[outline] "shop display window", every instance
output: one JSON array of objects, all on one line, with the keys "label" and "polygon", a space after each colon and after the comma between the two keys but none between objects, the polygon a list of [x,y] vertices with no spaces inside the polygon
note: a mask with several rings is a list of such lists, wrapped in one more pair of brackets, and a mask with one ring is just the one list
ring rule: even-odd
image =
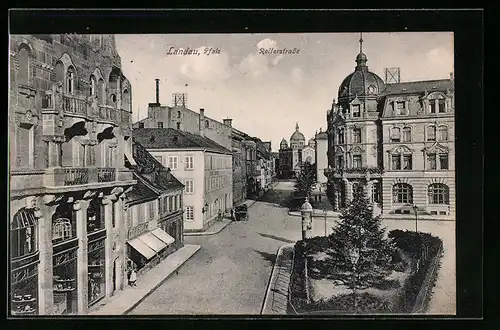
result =
[{"label": "shop display window", "polygon": [[105,240],[104,239],[89,243],[88,250],[88,301],[89,305],[93,304],[105,296],[105,253],[104,244]]},{"label": "shop display window", "polygon": [[53,244],[57,244],[71,239],[76,238],[76,214],[72,208],[72,204],[68,203],[63,203],[58,206],[52,218],[52,238]]},{"label": "shop display window", "polygon": [[10,254],[12,259],[18,258],[35,253],[38,249],[37,228],[38,221],[34,214],[34,209],[21,208],[14,216],[10,228]]},{"label": "shop display window", "polygon": [[56,315],[60,315],[77,314],[77,262],[76,249],[69,251],[65,251],[54,256],[53,259],[53,291],[54,313]]},{"label": "shop display window", "polygon": [[87,210],[87,232],[90,233],[106,228],[104,226],[104,217],[103,219],[104,213],[103,206],[100,199],[93,199],[90,204]]},{"label": "shop display window", "polygon": [[38,270],[37,263],[24,267],[20,270],[13,270],[11,285],[11,312],[13,316],[23,316],[38,315]]}]

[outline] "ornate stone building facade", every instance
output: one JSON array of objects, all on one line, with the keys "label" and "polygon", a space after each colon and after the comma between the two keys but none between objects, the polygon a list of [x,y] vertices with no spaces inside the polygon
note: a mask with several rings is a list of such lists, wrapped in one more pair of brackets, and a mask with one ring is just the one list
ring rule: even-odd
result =
[{"label": "ornate stone building facade", "polygon": [[125,157],[131,158],[131,86],[123,74],[113,35],[62,35],[10,35],[10,78],[9,128],[10,162],[10,305],[12,315],[37,315],[86,314],[90,306],[120,290],[126,280],[125,272],[126,258],[125,245],[124,192],[136,182],[124,162]]},{"label": "ornate stone building facade", "polygon": [[455,211],[454,130],[454,92],[453,79],[421,81],[388,84],[375,74],[368,70],[367,57],[361,50],[356,59],[357,65],[354,72],[346,77],[340,86],[338,94],[338,102],[334,101],[327,115],[328,129],[328,168],[325,173],[332,188],[335,209],[342,208],[352,197],[355,186],[364,187],[374,205],[374,212],[388,218],[415,217],[415,208],[419,218],[440,219],[454,219]]}]

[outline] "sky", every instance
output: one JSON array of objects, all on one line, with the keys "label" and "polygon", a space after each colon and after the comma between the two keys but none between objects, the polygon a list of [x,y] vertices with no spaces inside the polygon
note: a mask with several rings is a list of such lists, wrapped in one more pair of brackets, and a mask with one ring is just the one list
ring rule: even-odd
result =
[{"label": "sky", "polygon": [[[147,104],[155,101],[155,78],[160,79],[160,104],[172,105],[172,93],[187,93],[187,107],[195,111],[204,108],[206,116],[221,121],[225,118],[232,118],[233,127],[264,141],[271,141],[273,151],[277,151],[280,142],[284,137],[288,142],[297,122],[307,140],[314,137],[315,131],[326,130],[326,114],[338,92],[339,85],[346,76],[353,72],[356,65],[355,58],[359,51],[360,33],[318,33],[304,34],[295,33],[291,34],[226,34],[116,35],[116,44],[122,63],[122,71],[132,84],[133,122],[147,117]],[[368,57],[368,69],[384,79],[384,68],[400,67],[401,81],[429,80],[449,78],[454,66],[453,32],[363,33],[363,51]],[[297,49],[299,53],[278,55],[260,53],[262,49]],[[199,50],[199,55],[172,55],[169,50],[186,49]],[[205,49],[214,49],[213,54],[205,55]]]}]

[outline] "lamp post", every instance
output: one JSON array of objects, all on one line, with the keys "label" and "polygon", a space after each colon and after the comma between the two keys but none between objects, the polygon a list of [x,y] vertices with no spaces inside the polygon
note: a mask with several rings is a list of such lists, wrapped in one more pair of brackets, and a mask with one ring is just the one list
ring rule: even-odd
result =
[{"label": "lamp post", "polygon": [[357,285],[356,280],[357,265],[359,258],[359,250],[355,248],[352,248],[349,252],[349,256],[352,264],[353,282],[353,291],[354,309],[356,314],[357,314],[357,310],[358,308],[356,286]]},{"label": "lamp post", "polygon": [[324,226],[325,233],[325,237],[329,236],[328,235],[327,230],[327,210],[325,207],[323,210],[324,218],[324,222],[325,228]]},{"label": "lamp post", "polygon": [[308,197],[306,197],[304,202],[302,206],[301,205],[302,226],[302,240],[306,239],[307,230],[311,229],[311,221],[313,210],[312,206],[309,202]]},{"label": "lamp post", "polygon": [[414,211],[415,215],[415,232],[418,233],[418,207],[417,205],[413,205],[413,207],[412,207]]}]

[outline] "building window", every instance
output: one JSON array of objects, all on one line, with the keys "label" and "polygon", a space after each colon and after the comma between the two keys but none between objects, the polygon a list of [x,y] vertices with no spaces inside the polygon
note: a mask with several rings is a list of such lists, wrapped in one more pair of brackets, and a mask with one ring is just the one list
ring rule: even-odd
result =
[{"label": "building window", "polygon": [[95,96],[96,95],[96,91],[97,85],[95,77],[92,74],[90,81],[91,85],[90,94],[91,96]]},{"label": "building window", "polygon": [[181,111],[177,111],[177,118],[181,118]]},{"label": "building window", "polygon": [[436,154],[428,154],[427,157],[427,168],[430,170],[435,170],[437,169],[436,158]]},{"label": "building window", "polygon": [[205,128],[209,128],[209,121],[207,120],[205,120]]},{"label": "building window", "polygon": [[429,103],[429,113],[434,114],[436,113],[436,107],[435,100],[430,100]]},{"label": "building window", "polygon": [[393,155],[391,156],[392,164],[392,170],[401,170],[401,155],[397,154],[399,155]]},{"label": "building window", "polygon": [[353,158],[353,168],[358,168],[362,167],[362,160],[361,155],[354,155]]},{"label": "building window", "polygon": [[445,99],[439,99],[438,102],[438,109],[439,113],[444,113],[446,112],[445,105]]},{"label": "building window", "polygon": [[179,195],[175,195],[177,196],[174,196],[173,201],[174,199],[174,211],[180,210],[179,209]]},{"label": "building window", "polygon": [[346,143],[344,141],[344,131],[341,127],[341,129],[339,129],[337,135],[338,133],[338,144],[342,144]]},{"label": "building window", "polygon": [[144,123],[140,122],[142,123],[138,123],[138,127],[140,128],[144,128],[145,127]]},{"label": "building window", "polygon": [[163,126],[163,122],[158,122],[158,128],[165,128]]},{"label": "building window", "polygon": [[413,195],[412,186],[406,183],[398,183],[393,186],[393,201],[394,203],[403,204],[409,204],[413,203]]},{"label": "building window", "polygon": [[155,159],[161,164],[163,164],[163,157],[161,156],[154,156]]},{"label": "building window", "polygon": [[438,137],[439,141],[447,141],[448,139],[448,128],[445,126],[440,126],[438,130]]},{"label": "building window", "polygon": [[361,112],[360,109],[360,105],[354,105],[352,106],[353,112],[353,117],[360,117]]},{"label": "building window", "polygon": [[449,204],[449,189],[447,185],[440,183],[434,183],[428,186],[428,192],[429,204]]},{"label": "building window", "polygon": [[29,84],[29,68],[30,70],[29,61],[29,52],[27,48],[24,47],[19,50],[18,59],[18,63],[19,67],[18,72],[18,84],[27,85]]},{"label": "building window", "polygon": [[412,170],[412,155],[403,155],[403,170]]},{"label": "building window", "polygon": [[179,201],[179,208],[182,209],[183,207],[183,195],[181,194],[178,195]]},{"label": "building window", "polygon": [[168,211],[168,200],[167,198],[169,197],[164,197],[162,200],[162,206],[163,204],[162,209],[163,213],[167,213]]},{"label": "building window", "polygon": [[105,296],[105,286],[106,282],[105,271],[105,248],[104,239],[102,239],[88,244],[88,303],[90,306]]},{"label": "building window", "polygon": [[448,154],[439,154],[439,158],[440,168],[442,170],[447,170],[449,169],[449,165]]},{"label": "building window", "polygon": [[396,127],[395,127],[391,129],[391,142],[400,142],[401,140],[401,132],[400,128]]},{"label": "building window", "polygon": [[194,192],[194,181],[192,180],[186,180],[185,183],[185,193],[188,194],[193,194]]},{"label": "building window", "polygon": [[192,206],[186,206],[186,221],[194,221],[194,207]]},{"label": "building window", "polygon": [[72,67],[70,67],[67,72],[66,81],[66,89],[67,93],[72,94],[73,94],[74,90],[74,81],[75,75],[74,68]]},{"label": "building window", "polygon": [[185,159],[185,169],[188,170],[192,170],[194,167],[194,157],[192,156],[186,156]]},{"label": "building window", "polygon": [[53,222],[52,233],[52,237],[53,243],[56,243],[70,239],[73,237],[73,230],[72,225],[70,219],[64,218],[58,218]]},{"label": "building window", "polygon": [[403,142],[410,142],[411,140],[411,128],[409,127],[404,127],[403,130]]},{"label": "building window", "polygon": [[401,115],[405,114],[405,102],[403,101],[397,101],[399,102],[395,102],[395,115]]},{"label": "building window", "polygon": [[76,279],[78,274],[77,269],[77,250],[67,250],[53,256],[53,295],[54,315],[67,315],[76,314],[78,310],[77,307],[78,302],[77,289],[77,283]]},{"label": "building window", "polygon": [[103,212],[103,206],[98,199],[93,199],[90,203],[90,204],[87,210],[87,232],[89,233],[102,229],[104,229]]},{"label": "building window", "polygon": [[434,126],[430,126],[428,127],[427,128],[427,141],[436,141],[436,135],[435,128]]},{"label": "building window", "polygon": [[172,170],[177,170],[177,156],[173,156],[169,157],[169,168]]},{"label": "building window", "polygon": [[361,129],[357,128],[355,129],[353,129],[353,143],[361,143]]},{"label": "building window", "polygon": [[19,124],[16,131],[17,132],[16,141],[16,165],[20,168],[32,168],[34,165],[34,136],[33,125]]},{"label": "building window", "polygon": [[147,204],[147,212],[148,220],[150,220],[154,218],[155,216],[155,206],[154,202],[150,202],[148,203]]},{"label": "building window", "polygon": [[169,213],[173,212],[173,196],[168,196],[168,211]]},{"label": "building window", "polygon": [[23,208],[15,214],[10,228],[11,242],[11,258],[18,258],[32,253],[38,250],[37,229],[38,220],[34,215],[34,209],[29,209]]}]

